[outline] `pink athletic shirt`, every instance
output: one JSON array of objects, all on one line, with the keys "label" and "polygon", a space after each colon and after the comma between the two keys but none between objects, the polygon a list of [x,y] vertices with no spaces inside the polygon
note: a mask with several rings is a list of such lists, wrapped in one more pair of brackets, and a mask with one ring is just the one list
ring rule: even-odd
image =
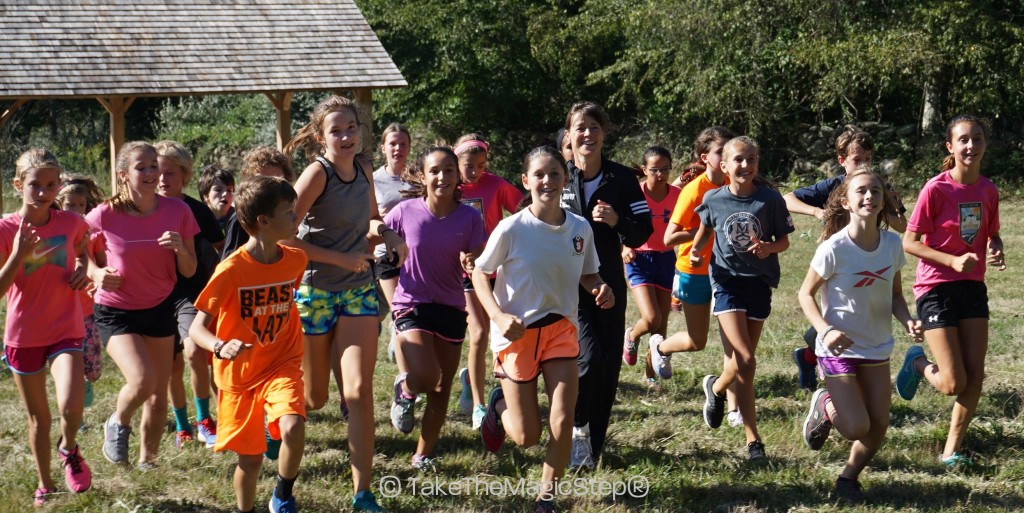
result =
[{"label": "pink athletic shirt", "polygon": [[200,230],[190,209],[182,200],[157,195],[158,201],[155,211],[142,217],[114,211],[109,204],[103,203],[87,214],[86,219],[92,228],[102,233],[106,248],[107,266],[116,270],[125,279],[118,289],[111,291],[98,289],[93,297],[96,304],[127,310],[140,310],[154,307],[161,303],[172,291],[176,281],[176,257],[172,250],[161,247],[157,241],[166,231],[178,232],[183,238],[193,238]]},{"label": "pink athletic shirt", "polygon": [[[43,226],[35,227],[41,241],[26,259],[6,294],[7,302],[4,342],[14,348],[44,347],[68,339],[81,339],[85,336],[79,293],[70,287],[70,276],[76,265],[76,248],[87,235],[88,226],[78,214],[50,209],[50,220]],[[14,240],[23,218],[15,212],[0,221],[0,251],[5,260],[12,254]]]},{"label": "pink athletic shirt", "polygon": [[913,289],[915,298],[919,298],[940,283],[961,280],[983,281],[986,269],[987,247],[989,237],[999,232],[998,199],[998,189],[986,178],[981,175],[976,183],[968,185],[958,183],[951,178],[950,173],[946,171],[930,179],[922,189],[912,215],[908,222],[907,230],[923,235],[922,241],[929,247],[948,254],[959,256],[973,250],[979,261],[970,272],[959,273],[948,267],[923,259],[919,260]]},{"label": "pink athletic shirt", "polygon": [[499,176],[484,172],[475,184],[462,183],[460,187],[461,195],[461,202],[474,208],[483,216],[486,234],[490,234],[503,217],[502,209],[513,214],[523,194],[514,186]]},{"label": "pink athletic shirt", "polygon": [[641,246],[636,250],[641,251],[652,251],[661,252],[670,250],[670,248],[664,244],[664,235],[671,217],[678,198],[681,192],[681,189],[672,185],[668,185],[668,193],[664,199],[660,201],[656,201],[650,196],[646,182],[641,182],[641,188],[645,196],[651,212],[652,222],[654,230],[650,238]]}]

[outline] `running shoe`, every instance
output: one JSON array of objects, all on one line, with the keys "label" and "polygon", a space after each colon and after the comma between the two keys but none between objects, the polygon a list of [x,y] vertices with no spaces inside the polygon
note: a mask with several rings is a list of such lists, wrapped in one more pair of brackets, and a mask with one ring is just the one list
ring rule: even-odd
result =
[{"label": "running shoe", "polygon": [[55,489],[37,488],[34,493],[34,507],[38,508],[42,507],[46,504],[48,499],[50,495],[57,492]]},{"label": "running shoe", "polygon": [[801,389],[814,390],[817,388],[817,378],[815,365],[805,360],[805,353],[811,349],[806,347],[798,348],[793,351],[793,358],[798,368],[798,382]]},{"label": "running shoe", "polygon": [[955,452],[949,456],[940,456],[939,461],[944,464],[948,469],[972,466],[974,463],[973,459],[967,452]]},{"label": "running shoe", "polygon": [[858,481],[840,477],[836,480],[834,492],[834,497],[837,502],[848,504],[856,504],[863,501],[863,496],[861,487]]},{"label": "running shoe", "polygon": [[645,379],[645,381],[648,392],[659,393],[663,393],[664,389],[656,377],[650,377]]},{"label": "running shoe", "polygon": [[708,375],[703,378],[702,387],[706,397],[703,409],[703,417],[706,424],[713,429],[717,429],[721,424],[723,419],[725,407],[725,398],[718,395],[713,392],[713,386],[718,378],[713,375]]},{"label": "running shoe", "polygon": [[658,334],[654,334],[649,337],[649,341],[651,364],[656,373],[663,379],[669,379],[672,377],[671,354],[665,355],[660,352],[660,344],[664,341],[664,337]]},{"label": "running shoe", "polygon": [[476,430],[481,428],[482,423],[484,418],[486,414],[486,405],[477,405],[473,407],[472,418],[472,429]]},{"label": "running shoe", "polygon": [[353,496],[352,506],[355,511],[363,511],[373,513],[384,513],[387,511],[379,505],[373,493],[369,490],[362,490]]},{"label": "running shoe", "polygon": [[730,427],[739,427],[743,426],[743,418],[741,413],[737,410],[728,411],[727,418],[727,422]]},{"label": "running shoe", "polygon": [[104,440],[102,450],[106,459],[112,463],[121,464],[126,464],[128,461],[128,445],[131,428],[130,426],[121,426],[115,418],[116,411],[105,423],[104,428]]},{"label": "running shoe", "polygon": [[826,401],[829,399],[829,394],[826,389],[817,389],[811,399],[811,404],[809,412],[803,424],[803,437],[806,444],[810,449],[815,451],[820,450],[826,441],[832,428],[832,424],[828,417],[825,406]]},{"label": "running shoe", "polygon": [[416,401],[415,397],[406,397],[402,389],[402,383],[407,379],[407,373],[400,373],[396,378],[394,384],[394,396],[391,411],[391,417],[392,425],[399,431],[405,434],[411,433],[415,424],[414,410]]},{"label": "running shoe", "polygon": [[424,473],[431,472],[431,473],[436,472],[436,468],[434,459],[422,454],[414,454],[412,458],[412,466],[416,471]]},{"label": "running shoe", "polygon": [[569,465],[569,469],[577,469],[581,468],[592,469],[596,466],[593,457],[593,452],[589,434],[589,425],[583,428],[579,428],[573,427],[572,446]]},{"label": "running shoe", "polygon": [[638,343],[630,338],[631,329],[627,329],[624,336],[623,349],[622,357],[624,362],[625,363],[630,366],[635,366],[638,359]]},{"label": "running shoe", "polygon": [[459,379],[462,387],[459,398],[459,406],[463,413],[471,413],[474,405],[472,393],[472,389],[470,385],[469,374],[468,368],[463,368],[459,370]]},{"label": "running shoe", "polygon": [[924,357],[924,349],[919,345],[912,345],[907,351],[902,365],[896,377],[896,389],[899,395],[904,399],[908,401],[913,399],[916,394],[921,377],[915,369],[913,364],[916,359]]},{"label": "running shoe", "polygon": [[175,447],[181,451],[187,443],[193,441],[193,434],[188,430],[180,430],[176,432],[175,443]]},{"label": "running shoe", "polygon": [[273,493],[269,505],[269,509],[270,513],[297,513],[298,510],[296,498],[292,496],[286,499],[280,499]]},{"label": "running shoe", "polygon": [[210,418],[206,418],[195,424],[196,430],[196,437],[200,442],[204,442],[207,448],[212,449],[216,442],[216,422]]},{"label": "running shoe", "polygon": [[748,456],[748,462],[756,462],[765,460],[766,456],[765,447],[761,440],[757,439],[747,444]]},{"label": "running shoe", "polygon": [[554,513],[556,510],[553,501],[540,499],[536,501],[534,505],[533,513]]},{"label": "running shoe", "polygon": [[91,485],[91,470],[81,455],[77,444],[71,451],[67,452],[59,448],[61,441],[59,440],[57,445],[60,461],[65,470],[65,481],[69,489],[76,493],[81,493],[89,489]]},{"label": "running shoe", "polygon": [[505,439],[505,431],[501,423],[501,418],[497,411],[497,403],[504,397],[502,387],[496,387],[489,393],[488,403],[486,407],[486,411],[480,427],[482,441],[486,449],[493,453],[499,451],[503,444]]},{"label": "running shoe", "polygon": [[136,470],[143,472],[147,472],[158,469],[159,465],[157,463],[149,461],[140,461],[136,466]]}]

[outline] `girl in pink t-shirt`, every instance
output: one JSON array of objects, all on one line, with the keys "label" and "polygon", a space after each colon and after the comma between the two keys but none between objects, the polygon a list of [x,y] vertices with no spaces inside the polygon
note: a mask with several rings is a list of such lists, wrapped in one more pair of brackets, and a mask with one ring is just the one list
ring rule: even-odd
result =
[{"label": "girl in pink t-shirt", "polygon": [[[487,171],[489,145],[480,134],[468,133],[459,138],[454,147],[462,182],[460,187],[462,203],[475,208],[482,216],[488,237],[502,218],[503,212],[514,213],[522,197],[521,191],[502,178]],[[490,321],[474,290],[471,279],[468,274],[462,281],[467,304],[469,349],[467,357],[467,367],[458,371],[462,389],[459,402],[464,413],[471,413],[472,427],[478,429],[485,413],[485,364]]]},{"label": "girl in pink t-shirt", "polygon": [[53,154],[46,150],[32,149],[22,154],[16,162],[15,188],[22,195],[23,203],[18,211],[0,221],[0,251],[5,261],[0,273],[0,291],[6,293],[7,308],[4,355],[28,415],[29,444],[34,457],[38,483],[34,496],[35,507],[42,506],[56,487],[50,474],[51,438],[51,412],[48,399],[45,367],[49,361],[61,420],[60,425],[61,435],[57,447],[68,488],[75,493],[85,492],[91,486],[91,472],[79,450],[76,438],[82,419],[84,397],[82,343],[84,332],[78,291],[87,286],[85,248],[88,240],[86,223],[77,215],[50,208],[59,192],[61,168]]},{"label": "girl in pink t-shirt", "polygon": [[142,409],[139,467],[144,469],[154,467],[167,414],[167,391],[173,356],[174,335],[177,329],[171,292],[176,282],[176,270],[186,277],[193,275],[197,266],[193,238],[199,229],[189,207],[181,200],[159,196],[156,192],[160,177],[157,152],[153,146],[144,142],[130,142],[122,146],[115,163],[118,185],[114,196],[90,212],[85,218],[94,230],[101,232],[106,248],[107,267],[102,267],[90,262],[90,277],[97,286],[94,309],[95,324],[108,353],[127,381],[119,392],[115,410],[104,425],[103,455],[113,463],[127,464],[131,419],[137,410]]},{"label": "girl in pink t-shirt", "polygon": [[[631,366],[636,365],[638,358],[638,341],[646,334],[666,335],[676,261],[675,251],[663,243],[664,235],[680,193],[680,188],[668,184],[672,166],[672,159],[668,150],[659,146],[652,146],[645,151],[641,168],[644,178],[641,186],[652,215],[653,233],[645,244],[636,249],[623,246],[622,255],[628,282],[641,317],[633,326],[626,328],[622,356],[625,363]],[[644,371],[651,388],[658,387],[655,370],[649,357]]]},{"label": "girl in pink t-shirt", "polygon": [[973,458],[961,449],[964,437],[981,395],[988,341],[988,297],[984,278],[986,265],[1005,270],[1003,243],[999,235],[998,192],[994,184],[980,174],[981,162],[986,150],[987,135],[983,123],[972,116],[958,116],[948,124],[946,134],[946,148],[950,155],[943,161],[942,172],[928,181],[920,192],[918,202],[908,223],[903,243],[906,252],[919,258],[914,291],[917,302],[917,310],[933,360],[929,361],[918,344],[908,350],[896,380],[897,392],[906,400],[913,399],[922,376],[940,393],[956,397],[949,432],[940,460],[950,467],[971,464]]}]

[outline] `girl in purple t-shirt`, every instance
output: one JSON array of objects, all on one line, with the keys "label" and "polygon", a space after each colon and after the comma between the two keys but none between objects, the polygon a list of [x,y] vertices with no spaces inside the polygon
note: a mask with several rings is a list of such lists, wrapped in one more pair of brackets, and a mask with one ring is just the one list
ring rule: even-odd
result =
[{"label": "girl in purple t-shirt", "polygon": [[168,397],[167,392],[173,357],[174,335],[177,329],[172,293],[176,280],[176,271],[186,277],[193,276],[197,266],[193,237],[199,230],[190,208],[181,200],[159,196],[156,191],[160,177],[157,152],[153,146],[145,142],[130,142],[122,146],[115,163],[118,185],[115,195],[88,214],[86,219],[94,230],[102,233],[106,249],[107,267],[101,268],[90,261],[90,277],[97,286],[94,309],[95,325],[108,352],[126,380],[118,395],[115,411],[105,423],[103,451],[106,458],[113,463],[127,464],[131,418],[137,410],[142,409],[139,467],[153,467],[167,416]]},{"label": "girl in purple t-shirt", "polygon": [[933,360],[927,359],[921,346],[915,345],[908,350],[896,380],[897,392],[906,400],[913,399],[922,376],[941,393],[956,397],[949,432],[940,460],[950,467],[972,463],[971,457],[963,452],[961,447],[967,428],[979,402],[985,370],[984,362],[988,344],[988,296],[984,279],[986,264],[1001,270],[1005,269],[1003,243],[999,235],[998,192],[994,184],[979,174],[987,140],[984,127],[979,119],[969,116],[958,116],[948,124],[946,134],[946,148],[950,155],[944,160],[941,173],[929,180],[919,194],[919,200],[909,221],[903,244],[905,252],[920,258],[913,290],[917,301],[917,310]]},{"label": "girl in purple t-shirt", "polygon": [[434,448],[445,420],[452,383],[460,358],[467,325],[466,302],[462,286],[463,271],[472,271],[472,255],[479,255],[486,241],[483,219],[476,210],[460,202],[458,188],[459,182],[458,159],[448,147],[431,147],[423,153],[416,164],[414,175],[421,185],[409,193],[423,198],[399,203],[385,218],[385,223],[405,240],[409,249],[408,258],[402,266],[398,284],[393,299],[393,324],[397,333],[396,355],[400,373],[396,378],[391,413],[392,425],[402,433],[411,433],[415,424],[414,411],[416,394],[427,393],[427,405],[423,418],[421,435],[411,464],[418,469],[431,469]]}]

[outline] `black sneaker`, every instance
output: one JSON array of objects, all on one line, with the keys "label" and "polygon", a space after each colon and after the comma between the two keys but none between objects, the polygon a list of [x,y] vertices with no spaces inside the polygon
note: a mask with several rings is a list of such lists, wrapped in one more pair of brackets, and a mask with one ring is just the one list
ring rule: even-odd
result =
[{"label": "black sneaker", "polygon": [[756,462],[763,461],[767,458],[764,444],[758,439],[747,444],[748,456],[748,462]]},{"label": "black sneaker", "polygon": [[863,493],[859,481],[840,477],[836,480],[834,492],[834,498],[837,502],[851,504],[861,503],[863,500]]},{"label": "black sneaker", "polygon": [[534,505],[533,513],[555,513],[556,511],[553,501],[547,500],[537,500]]},{"label": "black sneaker", "polygon": [[712,387],[718,378],[713,375],[706,375],[703,380],[702,385],[706,398],[703,410],[703,417],[706,424],[713,429],[717,429],[721,425],[725,411],[725,398],[715,394]]}]

